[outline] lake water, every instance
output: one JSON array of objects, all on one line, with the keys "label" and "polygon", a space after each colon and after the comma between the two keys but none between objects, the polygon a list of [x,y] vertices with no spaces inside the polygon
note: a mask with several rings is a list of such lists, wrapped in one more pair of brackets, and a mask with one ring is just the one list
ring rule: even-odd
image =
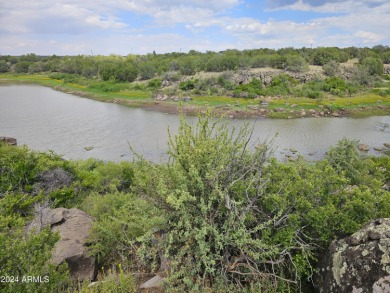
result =
[{"label": "lake water", "polygon": [[[56,91],[45,87],[34,85],[0,84],[0,136],[8,136],[17,138],[19,145],[27,144],[31,149],[43,151],[52,150],[61,155],[66,159],[83,159],[91,157],[111,161],[129,160],[133,157],[130,146],[137,152],[154,161],[166,160],[166,153],[168,137],[167,127],[174,135],[177,131],[179,123],[179,116],[126,107],[121,105],[99,102]],[[383,142],[390,142],[390,129],[385,126],[390,124],[390,116],[383,116],[357,119],[351,118],[308,118],[285,120],[277,120],[265,119],[249,121],[254,127],[252,146],[267,140],[274,139],[273,147],[277,158],[281,159],[290,153],[289,149],[294,148],[305,157],[316,159],[321,158],[328,148],[344,137],[352,139],[357,139],[371,147],[370,154],[379,154],[371,148],[378,146],[383,146]],[[235,126],[240,126],[248,120],[233,119],[229,121]],[[88,152],[85,147],[94,147]],[[196,118],[190,117],[191,122]]]}]

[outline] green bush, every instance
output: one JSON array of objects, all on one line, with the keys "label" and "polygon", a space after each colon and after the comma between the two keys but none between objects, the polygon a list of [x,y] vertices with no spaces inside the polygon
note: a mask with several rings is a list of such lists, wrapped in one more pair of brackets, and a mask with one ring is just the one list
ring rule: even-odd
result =
[{"label": "green bush", "polygon": [[160,227],[163,221],[163,214],[154,206],[144,199],[129,193],[108,193],[104,195],[93,193],[85,199],[82,205],[86,211],[95,218],[95,220],[90,238],[90,242],[89,251],[94,255],[98,255],[98,260],[101,265],[109,265],[116,262],[123,262],[123,260],[131,258],[131,252],[137,238]]},{"label": "green bush", "polygon": [[284,73],[276,75],[272,78],[271,83],[270,85],[266,87],[263,91],[264,95],[273,95],[271,96],[280,95],[287,95],[292,93],[292,91],[293,87],[297,85],[298,83],[299,82],[289,75]]},{"label": "green bush", "polygon": [[16,63],[14,66],[14,71],[17,73],[28,73],[29,69],[29,68],[32,63],[27,61],[23,61]]},{"label": "green bush", "polygon": [[340,72],[340,64],[334,60],[330,60],[330,61],[323,65],[323,71],[326,76],[331,77],[337,76]]},{"label": "green bush", "polygon": [[109,162],[105,163],[102,161],[94,159],[89,159],[82,161],[75,161],[71,163],[73,168],[74,168],[76,184],[81,189],[85,191],[94,191],[99,193],[121,191],[128,191],[130,188],[134,179],[134,171],[131,163],[124,161],[119,163]]},{"label": "green bush", "polygon": [[10,67],[8,63],[4,60],[0,60],[0,73],[4,73],[9,71],[10,69]]},{"label": "green bush", "polygon": [[342,96],[349,91],[349,84],[343,79],[335,76],[333,77],[326,78],[323,84],[323,90],[337,96]]},{"label": "green bush", "polygon": [[186,81],[180,82],[179,87],[182,90],[186,91],[194,89],[196,85],[197,81],[192,80],[188,80]]},{"label": "green bush", "polygon": [[247,84],[242,84],[235,87],[234,92],[233,92],[235,96],[240,96],[242,92],[248,93],[247,98],[254,98],[258,95],[260,95],[263,93],[262,88],[263,90],[263,85],[261,80],[260,79],[252,78],[252,80]]},{"label": "green bush", "polygon": [[[270,182],[263,174],[266,169],[267,147],[258,148],[252,153],[247,148],[250,130],[245,128],[233,134],[226,123],[212,122],[208,117],[200,117],[197,125],[193,126],[182,120],[178,135],[170,138],[169,151],[171,162],[163,169],[153,165],[148,165],[149,175],[148,183],[144,183],[145,193],[155,197],[155,202],[160,203],[158,207],[166,212],[166,240],[159,244],[165,255],[170,258],[171,274],[169,278],[170,286],[176,290],[187,291],[199,290],[212,284],[222,284],[226,287],[239,288],[237,284],[253,284],[257,282],[264,284],[280,277],[298,279],[294,272],[302,270],[308,265],[306,261],[293,261],[300,255],[304,260],[311,254],[295,235],[300,235],[300,225],[292,218],[287,220],[288,206],[277,210],[264,208],[260,203],[266,195],[265,191]],[[283,281],[278,282],[280,287]]]},{"label": "green bush", "polygon": [[152,89],[156,89],[160,88],[162,83],[161,79],[156,78],[154,79],[153,79],[149,81],[148,82],[148,87]]},{"label": "green bush", "polygon": [[0,143],[0,193],[15,191],[20,191],[31,192],[33,184],[39,180],[38,175],[43,171],[53,169],[57,167],[67,169],[69,168],[68,163],[62,160],[61,157],[51,152],[42,153],[31,151],[26,146],[20,147],[8,146],[4,144]]},{"label": "green bush", "polygon": [[292,72],[305,72],[309,69],[307,61],[302,57],[299,55],[294,55],[290,54],[286,56],[285,63],[285,69]]},{"label": "green bush", "polygon": [[381,76],[384,72],[384,66],[381,59],[380,58],[368,57],[362,61],[362,66],[367,69],[368,74],[371,75],[377,75]]},{"label": "green bush", "polygon": [[[66,263],[57,268],[49,262],[52,249],[59,238],[57,234],[52,233],[48,228],[39,233],[33,231],[29,233],[25,233],[25,226],[28,221],[32,205],[40,198],[16,193],[9,193],[0,198],[0,276],[8,276],[13,278],[11,282],[0,282],[0,291],[5,292],[46,292],[65,291],[67,287],[71,285]],[[42,282],[29,282],[25,280],[29,276],[41,277]]]},{"label": "green bush", "polygon": [[157,72],[155,67],[153,64],[147,63],[141,63],[138,67],[138,71],[141,78],[141,79],[145,80],[154,78]]}]

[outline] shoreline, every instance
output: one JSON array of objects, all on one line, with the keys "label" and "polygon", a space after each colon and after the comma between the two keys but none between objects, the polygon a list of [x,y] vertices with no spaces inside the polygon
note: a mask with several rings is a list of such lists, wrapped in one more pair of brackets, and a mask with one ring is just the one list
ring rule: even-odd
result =
[{"label": "shoreline", "polygon": [[[132,96],[131,93],[111,92],[103,92],[93,91],[84,86],[77,84],[66,83],[62,81],[52,79],[44,75],[28,75],[20,76],[0,75],[0,83],[22,83],[35,84],[52,88],[54,90],[102,102],[121,104],[125,106],[141,108],[147,110],[172,114],[176,114],[183,113],[187,115],[197,115],[205,112],[208,108],[216,115],[234,119],[286,119],[332,117],[342,117],[361,118],[375,116],[386,116],[390,115],[390,97],[384,97],[370,93],[363,95],[351,97],[332,97],[325,99],[318,100],[305,98],[285,97],[266,97],[269,101],[264,107],[261,100],[251,100],[239,98],[232,98],[216,96],[207,97],[197,96],[192,97],[190,101],[178,100],[174,100],[163,101],[153,98],[151,92],[139,91]],[[361,103],[356,104],[356,101],[361,101]]]}]

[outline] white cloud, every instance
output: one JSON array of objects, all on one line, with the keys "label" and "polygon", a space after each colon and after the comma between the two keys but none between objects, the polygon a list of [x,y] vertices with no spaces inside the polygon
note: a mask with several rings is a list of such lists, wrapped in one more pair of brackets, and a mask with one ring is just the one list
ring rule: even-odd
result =
[{"label": "white cloud", "polygon": [[100,14],[96,11],[80,5],[71,1],[60,1],[53,3],[50,1],[24,1],[16,0],[0,6],[0,12],[3,16],[0,19],[0,31],[4,31],[12,33],[78,33],[96,28],[122,28],[127,25],[115,19],[115,17],[108,15]]},{"label": "white cloud", "polygon": [[275,10],[291,10],[310,11],[324,13],[348,13],[379,7],[388,3],[388,0],[275,0],[268,0],[267,5],[270,9]]},{"label": "white cloud", "polygon": [[[262,13],[251,13],[251,17],[245,16],[247,6],[244,0],[164,0],[56,0],[12,0],[0,2],[0,53],[13,54],[23,54],[33,52],[40,54],[89,54],[92,49],[97,54],[118,54],[158,52],[178,51],[181,47],[183,52],[193,49],[201,51],[212,50],[216,51],[231,48],[245,49],[249,48],[268,47],[273,48],[295,46],[355,46],[359,45],[371,46],[380,43],[388,45],[390,41],[388,29],[390,25],[390,2],[386,0],[268,0],[273,3],[273,14]],[[292,20],[288,20],[286,12],[278,21],[278,10],[285,10],[294,16],[296,11],[303,11],[309,16],[311,12],[324,13],[322,17],[301,21],[296,17]]]}]

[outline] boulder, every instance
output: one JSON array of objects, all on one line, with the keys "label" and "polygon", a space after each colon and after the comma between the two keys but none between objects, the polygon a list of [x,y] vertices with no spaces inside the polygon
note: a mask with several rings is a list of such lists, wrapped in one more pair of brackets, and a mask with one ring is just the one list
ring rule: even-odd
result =
[{"label": "boulder", "polygon": [[73,175],[69,172],[61,168],[54,169],[41,172],[38,176],[38,182],[33,185],[33,194],[37,194],[42,191],[46,194],[58,189],[69,187],[73,181]]},{"label": "boulder", "polygon": [[384,143],[384,145],[386,148],[390,148],[390,143]]},{"label": "boulder", "polygon": [[332,293],[336,292],[340,293],[361,292],[389,292],[390,276],[390,217],[376,220],[370,222],[360,230],[348,237],[332,242],[329,249],[319,260],[318,273],[315,277],[315,281],[317,292],[324,293]]},{"label": "boulder", "polygon": [[358,149],[361,151],[369,151],[370,148],[369,147],[367,144],[359,144]]},{"label": "boulder", "polygon": [[161,287],[165,279],[158,275],[155,276],[142,284],[141,286],[140,284],[140,289],[144,289],[159,288]]},{"label": "boulder", "polygon": [[96,273],[96,263],[95,258],[87,255],[87,251],[85,245],[91,229],[92,227],[92,217],[80,210],[75,208],[70,209],[60,208],[52,209],[48,208],[44,208],[40,210],[38,215],[27,228],[27,231],[31,231],[35,229],[39,232],[46,227],[50,227],[53,232],[58,232],[60,236],[60,240],[56,243],[52,253],[51,262],[56,265],[59,265],[65,262],[68,264],[71,276],[77,280],[82,281],[86,280],[91,281],[95,279]]},{"label": "boulder", "polygon": [[17,145],[17,140],[15,138],[9,137],[0,137],[0,143],[2,142],[8,145]]}]

